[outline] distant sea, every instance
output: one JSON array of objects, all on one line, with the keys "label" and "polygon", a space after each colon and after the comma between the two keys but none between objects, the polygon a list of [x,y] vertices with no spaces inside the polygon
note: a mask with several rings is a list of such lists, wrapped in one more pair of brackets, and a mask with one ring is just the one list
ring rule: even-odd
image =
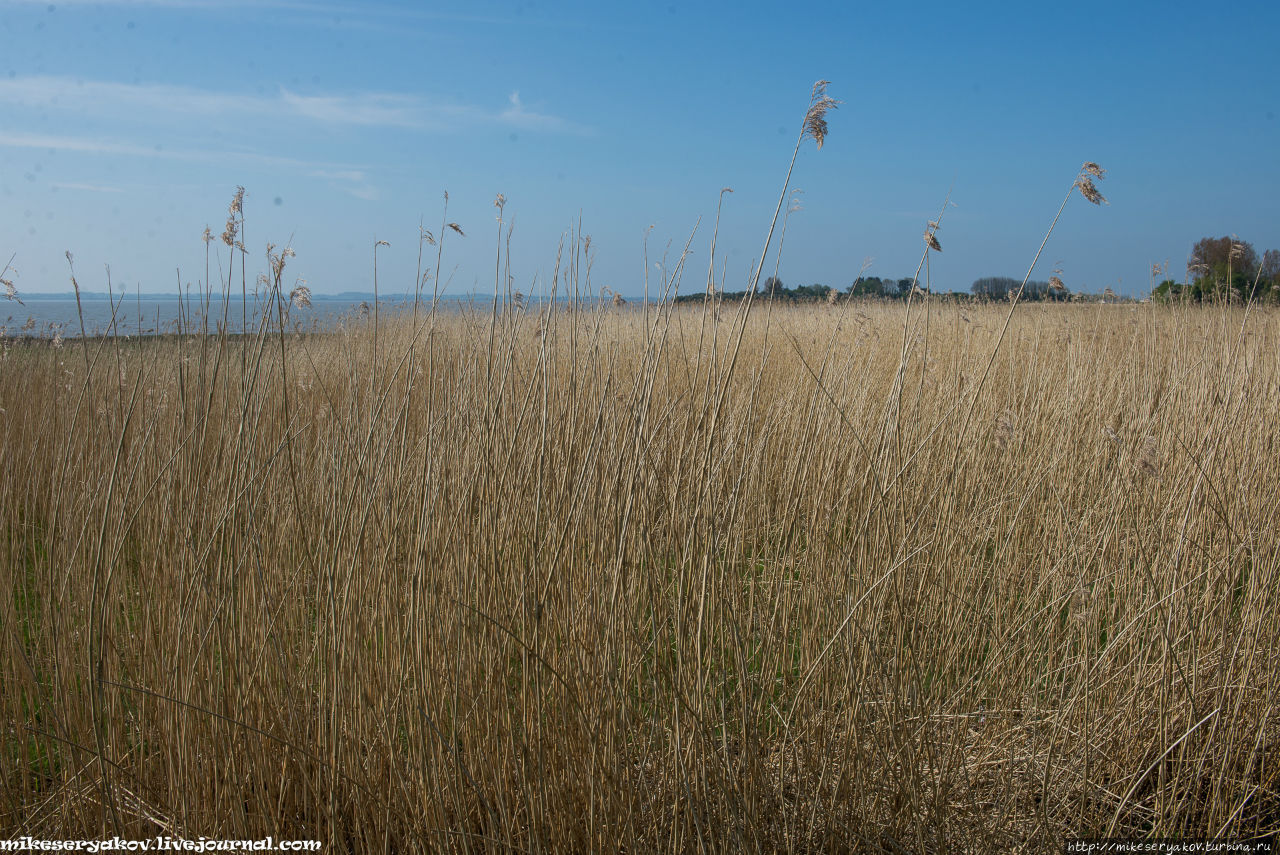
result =
[{"label": "distant sea", "polygon": [[[90,336],[117,334],[123,336],[166,334],[179,331],[196,332],[206,329],[215,334],[225,318],[228,333],[239,333],[245,326],[252,332],[257,332],[263,310],[270,305],[250,297],[246,304],[238,295],[226,301],[216,295],[209,306],[203,306],[194,295],[190,300],[172,295],[130,296],[117,298],[113,328],[112,302],[107,296],[95,294],[81,297],[84,332]],[[23,296],[21,302],[0,299],[0,326],[3,336],[14,337],[22,336],[75,338],[81,335],[81,320],[74,295]],[[358,318],[372,310],[373,295],[347,293],[336,296],[312,296],[310,308],[289,307],[286,322],[287,329],[330,330],[345,318]],[[394,300],[378,300],[379,313],[393,314],[413,307],[401,297]],[[453,308],[462,305],[470,298],[452,298],[447,301]],[[271,320],[276,321],[275,308],[271,307]]]}]

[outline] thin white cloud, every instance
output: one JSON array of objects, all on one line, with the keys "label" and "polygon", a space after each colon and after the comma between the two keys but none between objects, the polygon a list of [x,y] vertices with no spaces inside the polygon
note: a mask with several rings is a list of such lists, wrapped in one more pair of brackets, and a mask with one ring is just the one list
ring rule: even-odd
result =
[{"label": "thin white cloud", "polygon": [[[0,147],[39,149],[49,151],[68,151],[77,153],[147,157],[212,164],[245,164],[275,168],[287,168],[303,172],[312,177],[325,179],[338,189],[360,199],[375,200],[380,194],[365,170],[347,165],[309,162],[285,157],[248,152],[171,149],[142,146],[121,142],[51,135],[7,133],[0,131]],[[75,182],[58,182],[51,185],[62,189],[101,192],[122,192],[119,188]]]},{"label": "thin white cloud", "polygon": [[383,126],[418,127],[424,125],[424,112],[422,102],[412,96],[379,94],[375,93],[353,96],[303,96],[281,89],[280,100],[287,109],[294,114],[326,123]]},{"label": "thin white cloud", "polygon": [[220,93],[162,84],[128,84],[106,81],[94,81],[54,75],[33,75],[0,80],[0,102],[18,106],[104,115],[170,113],[209,115],[231,113],[268,114],[274,105],[271,100],[260,97]]},{"label": "thin white cloud", "polygon": [[89,139],[40,134],[19,134],[0,132],[0,147],[43,149],[53,151],[71,151],[95,154],[108,154],[132,156],[165,156],[164,151],[128,143],[121,143],[95,139]]},{"label": "thin white cloud", "polygon": [[353,169],[340,169],[338,170],[314,170],[309,173],[312,177],[327,179],[335,186],[357,198],[371,201],[377,199],[379,195],[377,189],[369,182],[368,177],[363,170]]},{"label": "thin white cloud", "polygon": [[517,89],[508,96],[508,107],[497,116],[498,121],[508,125],[525,129],[578,134],[586,132],[585,128],[558,117],[529,110],[524,105]]},{"label": "thin white cloud", "polygon": [[405,128],[442,132],[490,124],[498,124],[551,133],[582,133],[585,129],[569,121],[524,107],[517,91],[510,95],[506,109],[495,112],[471,105],[431,100],[414,94],[372,93],[304,95],[282,88],[274,95],[231,93],[165,84],[133,84],[51,75],[31,75],[0,80],[0,104],[26,108],[111,118],[185,115],[209,117],[302,118],[323,124]]},{"label": "thin white cloud", "polygon": [[362,170],[315,170],[310,173],[311,176],[340,181],[362,182],[366,180],[366,173]]},{"label": "thin white cloud", "polygon": [[121,188],[109,186],[75,182],[54,182],[51,186],[58,189],[73,190],[104,193],[118,193],[123,192]]},{"label": "thin white cloud", "polygon": [[155,158],[215,164],[243,164],[304,170],[327,169],[349,169],[349,166],[305,161],[292,158],[246,151],[190,149],[173,149],[160,146],[145,146],[127,142],[45,134],[11,133],[0,131],[0,147],[39,149],[50,151],[68,151],[80,153]]}]

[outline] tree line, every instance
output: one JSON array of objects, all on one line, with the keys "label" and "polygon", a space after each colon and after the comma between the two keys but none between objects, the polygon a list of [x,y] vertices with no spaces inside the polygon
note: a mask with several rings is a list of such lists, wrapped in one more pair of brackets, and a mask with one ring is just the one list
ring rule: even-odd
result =
[{"label": "tree line", "polygon": [[[1165,278],[1152,292],[1153,299],[1165,301],[1184,300],[1193,302],[1214,301],[1257,301],[1280,302],[1280,250],[1268,249],[1260,257],[1252,244],[1237,238],[1224,236],[1217,238],[1203,238],[1194,244],[1183,282]],[[1153,267],[1153,279],[1158,268]]]},{"label": "tree line", "polygon": [[[919,294],[925,288],[912,277],[884,278],[877,276],[860,276],[842,290],[819,283],[789,287],[777,276],[769,276],[756,291],[758,297],[791,302],[834,301],[843,297],[863,298],[906,299],[915,287]],[[1022,285],[1021,280],[1005,277],[985,277],[975,281],[968,292],[931,292],[936,296],[945,296],[954,299],[1005,300]],[[1029,281],[1021,296],[1025,300],[1069,300],[1072,294],[1056,278],[1047,282]],[[721,293],[720,298],[731,302],[744,298],[748,291]],[[703,293],[675,297],[676,302],[690,302],[705,299]]]},{"label": "tree line", "polygon": [[[1269,249],[1260,255],[1251,243],[1232,237],[1206,238],[1194,244],[1183,282],[1168,278],[1154,286],[1154,279],[1166,272],[1164,267],[1152,266],[1152,299],[1159,301],[1180,299],[1194,302],[1227,300],[1280,302],[1280,250]],[[905,299],[916,288],[923,288],[914,278],[886,278],[860,275],[843,290],[819,283],[789,287],[777,276],[769,276],[755,292],[760,297],[791,302],[834,301],[842,297]],[[967,293],[945,292],[949,298],[1004,301],[1022,289],[1021,299],[1028,301],[1063,301],[1092,298],[1082,294],[1073,294],[1055,274],[1048,281],[1028,280],[1024,287],[1021,279],[997,276],[979,278],[973,282]],[[747,291],[721,293],[720,298],[731,301],[745,298]],[[698,301],[705,298],[703,294],[677,296],[676,302]],[[1118,295],[1109,287],[1096,297],[1115,300]]]}]

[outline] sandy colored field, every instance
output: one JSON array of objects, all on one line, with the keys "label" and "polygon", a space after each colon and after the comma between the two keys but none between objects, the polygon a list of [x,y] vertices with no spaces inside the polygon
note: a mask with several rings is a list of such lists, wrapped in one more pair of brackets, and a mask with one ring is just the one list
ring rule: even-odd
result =
[{"label": "sandy colored field", "polygon": [[1264,834],[1280,829],[1280,311],[1109,305],[1019,306],[997,352],[1008,306],[900,304],[843,302],[833,306],[755,306],[743,325],[736,306],[451,313],[357,324],[333,335],[12,345],[0,365],[0,717],[0,827],[6,835],[319,838],[330,851],[820,851],[1056,851],[1062,836]]}]

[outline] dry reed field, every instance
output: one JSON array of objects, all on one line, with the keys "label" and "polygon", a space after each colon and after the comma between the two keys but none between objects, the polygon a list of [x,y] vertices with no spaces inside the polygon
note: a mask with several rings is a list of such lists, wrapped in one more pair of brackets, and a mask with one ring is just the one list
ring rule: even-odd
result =
[{"label": "dry reed field", "polygon": [[1268,835],[1280,825],[1277,628],[1280,521],[1280,315],[1275,310],[1091,305],[969,306],[878,304],[686,307],[586,304],[426,313],[352,323],[336,333],[33,342],[11,346],[0,371],[2,710],[0,825],[12,834],[317,838],[335,851],[821,851],[1052,851],[1068,835]]},{"label": "dry reed field", "polygon": [[[333,331],[292,331],[281,281],[289,251],[270,251],[269,299],[255,335],[200,325],[161,337],[6,341],[0,366],[0,717],[0,828],[9,836],[317,839],[330,851],[677,852],[1058,852],[1065,837],[1263,837],[1280,830],[1280,432],[1280,310],[1249,305],[976,304],[930,298],[800,305],[716,298],[713,243],[708,302],[676,306],[673,281],[656,300],[620,305],[591,291],[586,243],[572,240],[555,274],[560,300],[526,301],[500,293],[484,307],[424,301],[410,312],[350,319]],[[831,102],[818,85],[798,139],[822,143]],[[1087,162],[1070,188],[1096,204],[1101,167]],[[237,194],[223,239],[234,247],[244,217]],[[925,253],[940,251],[934,221],[925,233]]]}]

